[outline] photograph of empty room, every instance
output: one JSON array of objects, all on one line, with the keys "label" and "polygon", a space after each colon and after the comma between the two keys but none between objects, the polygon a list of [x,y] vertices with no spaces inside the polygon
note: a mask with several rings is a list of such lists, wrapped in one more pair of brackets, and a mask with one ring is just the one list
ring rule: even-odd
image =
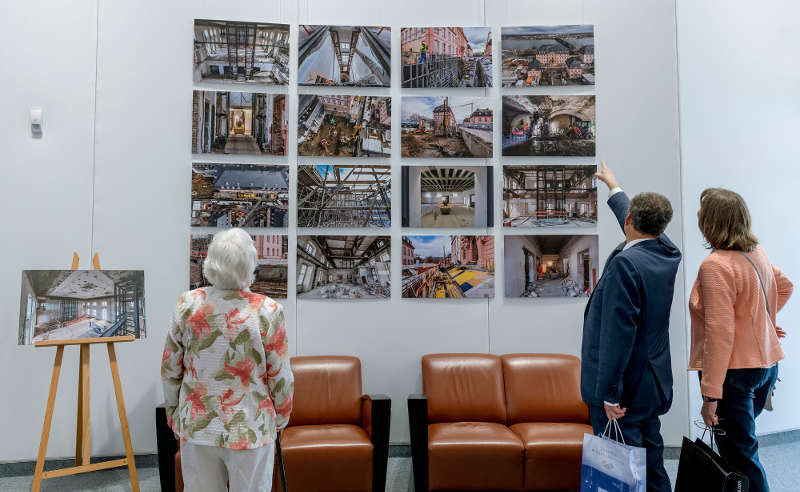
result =
[{"label": "photograph of empty room", "polygon": [[390,297],[390,266],[391,260],[390,245],[391,241],[389,236],[349,236],[317,235],[317,236],[297,236],[297,297],[302,298],[331,299],[373,299]]},{"label": "photograph of empty room", "polygon": [[22,272],[22,282],[20,304],[19,344],[32,344],[37,341],[75,339],[133,335],[137,338],[145,338],[144,272],[140,270],[127,271],[105,270],[27,270]]},{"label": "photograph of empty room", "polygon": [[403,190],[402,201],[402,223],[404,227],[443,228],[481,228],[493,226],[493,168],[489,166],[403,166],[401,170]]},{"label": "photograph of empty room", "polygon": [[595,227],[597,219],[597,189],[594,174],[597,170],[595,165],[583,166],[503,166],[503,185],[503,225],[507,227]]},{"label": "photograph of empty room", "polygon": [[[288,270],[288,235],[259,235],[251,235],[258,255],[254,282],[249,291],[273,298],[287,298]],[[190,252],[190,290],[211,285],[204,276],[202,267],[208,252],[208,248],[213,238],[213,234],[191,234]]]},{"label": "photograph of empty room", "polygon": [[349,165],[298,165],[298,227],[389,227],[391,222],[391,212],[390,165],[353,164]]},{"label": "photograph of empty room", "polygon": [[418,236],[402,236],[402,298],[494,298],[494,272],[495,264],[494,235],[422,235]]},{"label": "photograph of empty room", "polygon": [[221,81],[251,84],[287,85],[289,81],[289,41],[290,25],[280,24],[195,19],[194,24],[194,82],[213,81]]},{"label": "photograph of empty room", "polygon": [[288,132],[288,114],[285,94],[268,94],[245,92],[211,91],[195,90],[193,94],[192,121],[192,153],[197,154],[211,153],[224,154],[259,154],[285,155]]},{"label": "photograph of empty room", "polygon": [[386,26],[300,25],[298,29],[298,85],[358,86],[363,87],[389,87],[391,79],[391,28]]},{"label": "photograph of empty room", "polygon": [[589,297],[598,282],[598,235],[506,235],[504,239],[504,249],[505,297]]}]

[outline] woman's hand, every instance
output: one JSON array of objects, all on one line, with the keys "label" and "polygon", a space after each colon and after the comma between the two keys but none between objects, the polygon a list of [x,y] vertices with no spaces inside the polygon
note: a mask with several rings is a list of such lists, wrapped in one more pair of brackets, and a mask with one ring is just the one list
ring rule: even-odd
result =
[{"label": "woman's hand", "polygon": [[711,427],[717,426],[719,422],[716,412],[718,404],[718,402],[704,402],[701,411],[701,415],[706,426]]},{"label": "woman's hand", "polygon": [[779,339],[784,338],[787,336],[787,332],[785,330],[778,326],[776,326],[776,332],[777,336]]}]

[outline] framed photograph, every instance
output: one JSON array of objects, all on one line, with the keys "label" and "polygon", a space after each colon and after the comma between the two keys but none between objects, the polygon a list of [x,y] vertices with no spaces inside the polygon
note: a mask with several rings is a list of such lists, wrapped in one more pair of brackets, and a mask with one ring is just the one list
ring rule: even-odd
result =
[{"label": "framed photograph", "polygon": [[401,143],[402,157],[442,158],[451,157],[467,157],[488,158],[492,157],[493,138],[493,116],[492,103],[489,98],[465,96],[443,96],[439,97],[411,96],[403,96],[402,101],[402,128]]},{"label": "framed photograph", "polygon": [[502,87],[564,86],[569,85],[595,85],[594,48],[594,25],[563,25],[554,26],[503,27],[501,31],[502,71]]},{"label": "framed photograph", "polygon": [[298,81],[299,85],[326,86],[389,87],[391,79],[391,28],[386,26],[345,26],[323,25],[300,25],[298,29],[299,34],[298,63],[299,70]]},{"label": "framed photograph", "polygon": [[594,156],[596,127],[595,120],[595,95],[547,95],[545,96],[503,96],[503,121],[502,134],[503,156]]},{"label": "framed photograph", "polygon": [[389,236],[346,236],[321,235],[317,236],[297,236],[297,298],[328,299],[384,299],[390,297],[391,270],[391,240]]},{"label": "framed photograph", "polygon": [[401,29],[402,73],[402,88],[476,87],[491,87],[493,74],[492,65],[492,46],[491,29],[487,27],[412,27]]},{"label": "framed photograph", "polygon": [[593,174],[598,171],[595,165],[582,166],[548,165],[526,165],[514,166],[503,166],[503,226],[508,227],[531,228],[562,228],[566,227],[585,228],[595,228],[597,221],[597,181]]},{"label": "framed photograph", "polygon": [[402,237],[402,298],[494,298],[494,272],[495,266],[494,235],[420,235]]},{"label": "framed photograph", "polygon": [[389,157],[391,152],[391,98],[375,96],[329,95],[299,95],[298,128],[298,156],[365,157]]},{"label": "framed photograph", "polygon": [[402,223],[404,227],[443,228],[484,228],[493,226],[493,166],[403,166],[401,170],[403,187],[402,204]]},{"label": "framed photograph", "polygon": [[391,192],[390,181],[391,169],[389,165],[371,165],[353,164],[349,165],[298,165],[297,209],[298,227],[335,227],[346,228],[369,227],[389,227],[391,223]]},{"label": "framed photograph", "polygon": [[24,270],[22,275],[19,334],[18,343],[22,345],[45,340],[59,340],[134,335],[137,339],[146,337],[144,281],[144,272],[140,270]]}]

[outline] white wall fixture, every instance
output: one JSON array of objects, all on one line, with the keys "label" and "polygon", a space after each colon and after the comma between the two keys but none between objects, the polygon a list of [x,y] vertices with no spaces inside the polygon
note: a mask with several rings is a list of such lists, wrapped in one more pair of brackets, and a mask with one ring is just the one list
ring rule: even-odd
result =
[{"label": "white wall fixture", "polygon": [[43,111],[41,107],[35,107],[30,109],[30,117],[31,133],[34,138],[40,138],[42,135],[43,115]]}]

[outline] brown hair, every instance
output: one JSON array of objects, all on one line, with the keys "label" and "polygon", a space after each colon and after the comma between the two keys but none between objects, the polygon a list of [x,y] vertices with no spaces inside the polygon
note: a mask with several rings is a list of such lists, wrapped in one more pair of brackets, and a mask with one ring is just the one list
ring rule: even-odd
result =
[{"label": "brown hair", "polygon": [[722,188],[708,188],[701,193],[700,201],[701,205],[698,215],[698,225],[709,247],[714,249],[752,252],[758,244],[758,240],[751,231],[751,217],[747,206],[744,200],[738,193]]},{"label": "brown hair", "polygon": [[657,193],[646,192],[635,195],[630,202],[629,209],[629,213],[633,227],[636,231],[653,236],[660,236],[666,229],[673,216],[673,210],[669,201],[666,197]]}]

